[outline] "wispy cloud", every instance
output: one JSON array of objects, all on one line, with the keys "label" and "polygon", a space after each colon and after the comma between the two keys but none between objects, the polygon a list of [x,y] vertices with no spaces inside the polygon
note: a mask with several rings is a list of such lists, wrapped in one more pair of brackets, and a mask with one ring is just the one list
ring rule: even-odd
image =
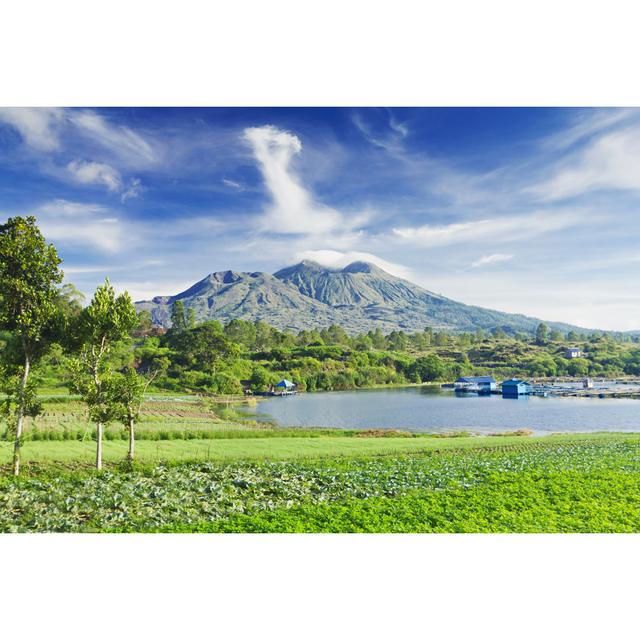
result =
[{"label": "wispy cloud", "polygon": [[496,254],[485,255],[481,257],[477,260],[471,264],[471,268],[478,268],[486,265],[504,262],[512,260],[515,256],[512,254],[508,254],[494,253]]},{"label": "wispy cloud", "polygon": [[574,118],[573,124],[549,136],[542,141],[542,148],[553,151],[560,151],[568,148],[592,136],[603,132],[619,124],[629,120],[638,118],[638,113],[636,109],[590,109],[584,111]]},{"label": "wispy cloud", "polygon": [[[550,201],[578,196],[598,190],[619,190],[636,191],[640,190],[640,173],[637,169],[640,158],[640,123],[630,124],[625,122],[625,126],[607,130],[587,142],[554,164],[553,175],[532,187],[525,189],[525,193]],[[611,114],[606,122],[612,124],[629,117],[623,118],[617,114]]]},{"label": "wispy cloud", "polygon": [[153,165],[160,159],[160,153],[157,147],[140,134],[125,126],[111,123],[107,118],[90,111],[74,111],[69,114],[69,120],[77,128],[80,133],[114,154],[127,163],[138,166]]},{"label": "wispy cloud", "polygon": [[243,190],[243,186],[239,183],[236,181],[228,179],[222,179],[222,183],[226,186],[233,189],[238,190]]},{"label": "wispy cloud", "polygon": [[125,202],[130,199],[138,197],[144,190],[141,180],[138,178],[132,178],[129,183],[128,187],[121,192],[121,202]]},{"label": "wispy cloud", "polygon": [[393,154],[402,153],[402,142],[407,136],[409,132],[408,127],[394,118],[393,114],[385,114],[382,131],[376,130],[360,112],[357,111],[352,114],[352,121],[355,126],[369,143],[374,146],[385,150]]},{"label": "wispy cloud", "polygon": [[63,199],[55,199],[39,206],[36,210],[36,214],[42,214],[54,217],[71,217],[86,218],[94,216],[102,216],[107,215],[110,209],[104,205],[92,203],[85,203],[75,202]]},{"label": "wispy cloud", "polygon": [[131,240],[131,234],[126,232],[118,218],[111,215],[111,210],[106,207],[91,203],[87,204],[62,200],[56,200],[42,205],[36,211],[36,216],[43,233],[48,240],[60,243],[65,246],[89,246],[99,250],[112,253],[118,251],[122,246],[126,239]]},{"label": "wispy cloud", "polygon": [[18,108],[0,107],[0,121],[12,126],[17,130],[28,145],[36,150],[48,152],[58,149],[60,145],[57,128],[63,117],[63,110],[55,108]]},{"label": "wispy cloud", "polygon": [[302,151],[302,143],[296,135],[272,126],[245,128],[244,137],[251,145],[255,158],[258,162],[266,185],[273,199],[273,204],[267,209],[263,227],[274,232],[298,234],[310,234],[327,233],[347,223],[342,215],[336,210],[315,201],[311,193],[305,189],[291,166],[292,158]]},{"label": "wispy cloud", "polygon": [[432,247],[483,240],[489,240],[500,242],[510,241],[527,238],[577,225],[584,217],[578,212],[569,211],[567,212],[542,212],[519,216],[514,216],[456,223],[445,225],[424,225],[417,227],[393,228],[393,234],[399,239],[427,247]]}]

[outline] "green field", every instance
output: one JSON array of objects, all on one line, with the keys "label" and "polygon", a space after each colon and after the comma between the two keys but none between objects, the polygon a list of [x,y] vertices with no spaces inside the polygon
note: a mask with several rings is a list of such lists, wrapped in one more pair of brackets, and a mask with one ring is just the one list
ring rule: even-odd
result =
[{"label": "green field", "polygon": [[[340,457],[348,457],[435,452],[451,450],[462,451],[469,449],[503,449],[513,447],[532,449],[543,448],[552,444],[624,442],[640,443],[640,434],[579,434],[553,435],[540,438],[524,438],[520,436],[486,437],[460,437],[444,438],[427,436],[374,438],[352,437],[348,432],[341,436],[313,436],[279,437],[271,432],[260,433],[260,437],[235,437],[232,430],[228,437],[203,440],[179,440],[156,441],[140,440],[136,446],[136,454],[139,461],[148,463],[161,461],[176,462],[185,461],[286,460]],[[95,443],[91,441],[35,441],[26,443],[22,450],[24,462],[92,462],[95,455]],[[116,462],[125,458],[128,443],[121,441],[106,441],[104,445],[104,459],[108,462]],[[7,464],[11,458],[13,445],[8,442],[0,442],[0,464]]]},{"label": "green field", "polygon": [[[545,438],[355,438],[351,437],[277,438],[156,443],[146,442],[142,461],[131,468],[111,462],[100,474],[90,468],[91,447],[89,443],[64,442],[35,442],[30,444],[39,461],[25,465],[26,474],[16,480],[4,473],[0,479],[0,531],[323,532],[640,532],[640,436],[608,434],[587,436],[552,436]],[[124,455],[123,442],[109,442],[108,456],[113,462]]]},{"label": "green field", "polygon": [[378,431],[365,432],[324,429],[280,429],[241,418],[229,403],[187,398],[153,398],[144,406],[134,466],[124,464],[127,445],[122,427],[110,426],[104,446],[105,469],[99,473],[91,468],[95,453],[91,427],[76,399],[50,398],[44,415],[28,426],[23,451],[23,474],[15,480],[8,472],[13,443],[0,441],[0,531],[79,532],[525,532],[640,532],[640,434],[560,434],[541,437],[520,436],[447,437]]}]

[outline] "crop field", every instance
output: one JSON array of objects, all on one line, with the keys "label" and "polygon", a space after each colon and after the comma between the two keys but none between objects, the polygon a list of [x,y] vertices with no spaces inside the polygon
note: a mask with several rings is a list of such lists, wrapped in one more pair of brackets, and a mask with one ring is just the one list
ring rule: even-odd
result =
[{"label": "crop field", "polygon": [[[155,440],[217,437],[226,430],[255,430],[265,426],[248,419],[237,411],[244,405],[255,404],[255,400],[229,399],[210,399],[185,395],[167,396],[151,395],[143,405],[136,432],[137,438]],[[26,420],[25,441],[67,440],[90,441],[96,432],[88,420],[86,406],[74,397],[59,395],[44,398],[44,412],[36,418]],[[105,431],[106,440],[127,439],[126,430],[120,424],[110,424]],[[0,423],[0,432],[6,435],[6,426]]]},{"label": "crop field", "polygon": [[[207,444],[237,449],[227,458],[198,459],[190,449],[177,456],[179,446],[201,446],[199,442],[166,441],[165,462],[142,461],[130,468],[112,462],[101,474],[90,470],[79,456],[70,455],[56,463],[49,461],[51,452],[43,449],[41,462],[27,465],[27,474],[15,481],[4,473],[0,479],[0,531],[345,532],[640,532],[640,435],[582,435],[540,438],[356,438],[350,437],[288,438],[291,449],[279,448],[278,438],[232,439],[212,441]],[[32,442],[33,447],[83,446],[76,442]],[[328,441],[313,452],[293,446]],[[255,457],[257,443],[280,452],[276,456],[264,449]],[[354,448],[337,454],[338,441]],[[120,453],[111,448],[112,461]]]}]

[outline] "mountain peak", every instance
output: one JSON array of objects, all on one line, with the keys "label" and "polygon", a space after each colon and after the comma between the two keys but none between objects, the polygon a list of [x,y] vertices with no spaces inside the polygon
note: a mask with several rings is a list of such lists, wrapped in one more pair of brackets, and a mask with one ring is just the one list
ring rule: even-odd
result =
[{"label": "mountain peak", "polygon": [[304,273],[329,274],[338,274],[343,273],[347,274],[364,273],[380,274],[385,272],[374,264],[364,261],[355,261],[342,268],[337,268],[326,266],[311,260],[305,259],[300,262],[282,269],[275,273],[274,276],[280,279],[286,279],[296,274]]},{"label": "mountain peak", "polygon": [[345,273],[379,273],[384,271],[372,263],[363,261],[355,261],[344,267],[342,271]]},{"label": "mountain peak", "polygon": [[320,273],[328,271],[329,270],[316,262],[309,260],[303,260],[300,262],[282,269],[273,274],[277,278],[282,280],[290,277],[296,274],[311,272]]}]

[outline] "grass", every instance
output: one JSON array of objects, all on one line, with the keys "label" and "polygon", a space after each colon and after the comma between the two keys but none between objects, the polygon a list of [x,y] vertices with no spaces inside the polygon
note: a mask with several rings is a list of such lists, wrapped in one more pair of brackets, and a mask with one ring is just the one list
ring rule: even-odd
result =
[{"label": "grass", "polygon": [[[207,440],[191,440],[139,441],[136,445],[136,458],[142,462],[206,460],[219,461],[250,460],[289,460],[376,455],[405,454],[456,450],[491,449],[514,447],[524,449],[579,442],[631,442],[640,444],[640,434],[593,433],[552,435],[539,438],[524,438],[520,436],[444,438],[432,437],[363,438],[346,435],[303,437],[248,437]],[[90,462],[95,457],[95,443],[91,441],[31,441],[24,444],[22,454],[24,462]],[[125,457],[128,444],[123,441],[105,441],[103,458],[107,462],[117,462]],[[0,464],[7,464],[11,458],[13,445],[9,442],[0,442]]]}]

